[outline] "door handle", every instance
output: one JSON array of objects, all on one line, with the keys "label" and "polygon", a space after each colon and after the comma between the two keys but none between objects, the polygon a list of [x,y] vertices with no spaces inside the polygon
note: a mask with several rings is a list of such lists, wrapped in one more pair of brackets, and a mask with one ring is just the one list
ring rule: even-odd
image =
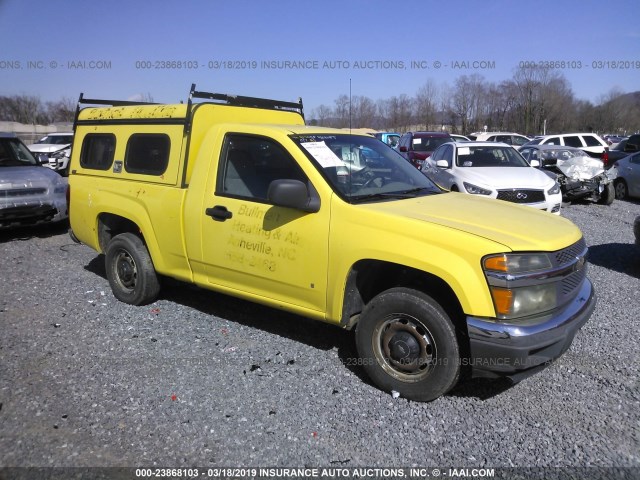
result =
[{"label": "door handle", "polygon": [[225,206],[218,205],[211,208],[207,208],[205,211],[205,215],[212,217],[214,220],[223,222],[228,219],[232,218],[232,212],[228,210]]}]

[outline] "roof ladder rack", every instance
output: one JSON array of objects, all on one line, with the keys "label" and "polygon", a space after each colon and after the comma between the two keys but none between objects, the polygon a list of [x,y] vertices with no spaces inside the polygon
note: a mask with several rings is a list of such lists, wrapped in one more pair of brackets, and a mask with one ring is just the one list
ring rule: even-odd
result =
[{"label": "roof ladder rack", "polygon": [[301,98],[296,102],[281,101],[277,100],[254,97],[241,96],[207,92],[195,90],[195,84],[192,84],[189,99],[196,98],[219,101],[230,105],[237,106],[260,108],[279,110],[291,110],[300,113],[303,117],[303,104]]}]

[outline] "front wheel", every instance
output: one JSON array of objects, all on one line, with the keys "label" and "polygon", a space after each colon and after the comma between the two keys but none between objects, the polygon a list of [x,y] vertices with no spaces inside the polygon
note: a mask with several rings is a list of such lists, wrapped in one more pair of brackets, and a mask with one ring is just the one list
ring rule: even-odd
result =
[{"label": "front wheel", "polygon": [[105,260],[107,277],[115,297],[122,302],[133,305],[143,305],[154,302],[159,294],[160,284],[147,248],[139,237],[131,233],[124,233],[116,236],[110,241],[106,249]]},{"label": "front wheel", "polygon": [[625,181],[621,179],[620,179],[615,182],[615,190],[616,198],[620,200],[626,199],[628,195],[628,190],[627,185]]},{"label": "front wheel", "polygon": [[396,391],[404,398],[419,401],[431,401],[446,393],[455,385],[459,378],[460,366],[459,348],[453,324],[448,316],[436,301],[422,292],[406,288],[393,288],[378,295],[366,306],[357,325],[356,334],[356,343],[359,356],[365,370],[374,383],[385,391]]},{"label": "front wheel", "polygon": [[606,205],[611,205],[616,197],[616,193],[615,188],[613,183],[608,183],[605,187],[604,191],[601,194],[598,203]]}]

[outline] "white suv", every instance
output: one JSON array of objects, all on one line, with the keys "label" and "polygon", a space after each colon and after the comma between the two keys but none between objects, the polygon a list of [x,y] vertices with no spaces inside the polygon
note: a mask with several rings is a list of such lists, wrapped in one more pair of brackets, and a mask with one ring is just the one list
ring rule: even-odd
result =
[{"label": "white suv", "polygon": [[28,149],[41,161],[44,166],[56,171],[66,177],[73,135],[72,131],[67,133],[51,133],[39,140],[35,143],[28,146]]},{"label": "white suv", "polygon": [[547,135],[533,140],[528,144],[533,145],[551,145],[568,146],[578,148],[588,153],[591,157],[603,159],[607,163],[605,158],[608,153],[608,144],[596,134],[592,133],[569,133],[571,134]]},{"label": "white suv", "polygon": [[475,141],[502,142],[517,148],[529,142],[531,140],[524,135],[508,132],[476,132],[469,135],[469,138]]}]

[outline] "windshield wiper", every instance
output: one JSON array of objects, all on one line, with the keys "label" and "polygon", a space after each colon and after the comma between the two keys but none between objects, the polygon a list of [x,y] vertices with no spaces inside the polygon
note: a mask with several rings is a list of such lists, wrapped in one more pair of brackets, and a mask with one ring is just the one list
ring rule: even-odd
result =
[{"label": "windshield wiper", "polygon": [[357,201],[363,201],[380,199],[401,198],[412,198],[417,196],[416,194],[421,191],[428,190],[430,194],[440,193],[434,191],[428,187],[420,187],[407,190],[394,192],[381,192],[369,194],[353,196],[351,199]]}]

